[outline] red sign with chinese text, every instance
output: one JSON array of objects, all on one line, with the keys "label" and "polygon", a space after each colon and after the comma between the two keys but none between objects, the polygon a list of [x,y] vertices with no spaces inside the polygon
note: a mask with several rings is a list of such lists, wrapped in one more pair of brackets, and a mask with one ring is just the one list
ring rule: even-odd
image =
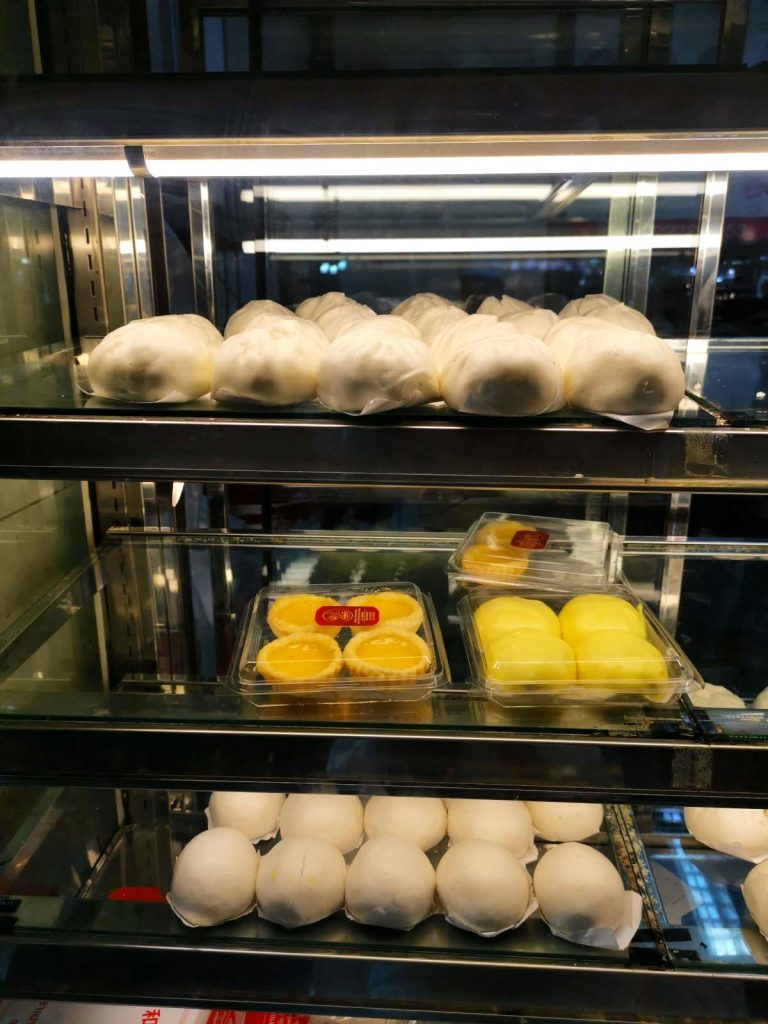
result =
[{"label": "red sign with chinese text", "polygon": [[375,606],[347,606],[329,605],[318,608],[315,614],[315,623],[320,626],[373,626],[379,622],[380,612]]},{"label": "red sign with chinese text", "polygon": [[549,539],[549,535],[546,531],[518,530],[513,537],[510,543],[513,547],[522,548],[530,550],[540,550],[546,547]]}]

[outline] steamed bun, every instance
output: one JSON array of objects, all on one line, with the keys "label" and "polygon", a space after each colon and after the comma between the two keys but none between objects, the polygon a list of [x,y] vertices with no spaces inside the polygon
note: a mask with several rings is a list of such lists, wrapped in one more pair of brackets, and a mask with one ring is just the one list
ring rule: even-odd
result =
[{"label": "steamed bun", "polygon": [[557,315],[548,309],[538,308],[531,308],[530,310],[505,314],[499,317],[499,321],[511,324],[522,334],[544,339],[547,334],[558,322]]},{"label": "steamed bun", "polygon": [[685,380],[680,361],[667,343],[651,334],[619,328],[607,331],[602,330],[578,339],[562,362],[563,350],[549,341],[550,348],[561,363],[565,379],[565,396],[569,404],[594,412],[633,415],[666,412],[674,409],[684,396]]},{"label": "steamed bun", "polygon": [[353,307],[358,304],[341,292],[329,292],[322,295],[308,298],[304,300],[296,306],[295,314],[300,318],[314,320],[325,311],[335,306],[348,304]]},{"label": "steamed bun", "polygon": [[499,299],[491,296],[485,298],[476,311],[477,313],[491,315],[499,317],[509,313],[520,312],[529,312],[532,308],[529,303],[507,295],[502,295]]},{"label": "steamed bun", "polygon": [[311,837],[326,840],[345,854],[357,848],[361,841],[363,830],[363,811],[360,799],[354,795],[330,794],[290,794],[282,807],[280,818],[280,830],[282,838]]},{"label": "steamed bun", "polygon": [[540,912],[554,934],[569,940],[589,945],[625,948],[631,937],[627,932],[628,918],[635,917],[633,934],[639,922],[639,912],[632,913],[635,894],[625,892],[620,875],[608,858],[592,847],[579,843],[567,842],[552,847],[541,857],[534,872],[533,885]]},{"label": "steamed bun", "polygon": [[448,810],[448,834],[452,843],[461,843],[468,840],[484,840],[507,848],[515,858],[526,861],[535,859],[536,853],[531,816],[524,802],[518,800],[458,799],[451,800]]},{"label": "steamed bun", "polygon": [[429,348],[413,336],[404,323],[402,329],[395,326],[397,317],[378,316],[347,328],[334,342],[322,361],[318,376],[318,394],[322,402],[331,409],[351,413],[370,413],[432,401],[438,396],[437,384],[433,374]]},{"label": "steamed bun", "polygon": [[248,838],[234,828],[217,827],[197,835],[186,845],[176,860],[168,903],[184,923],[193,926],[213,926],[243,916],[251,910],[254,904],[259,862],[259,856]]},{"label": "steamed bun", "polygon": [[462,309],[456,306],[434,306],[428,308],[418,315],[414,315],[409,322],[417,328],[424,343],[431,346],[442,334],[446,330],[467,319],[467,313]]},{"label": "steamed bun", "polygon": [[215,329],[200,317],[190,316],[156,317],[133,321],[107,334],[91,353],[86,370],[93,393],[101,397],[132,402],[182,402],[201,397],[210,391],[213,355],[216,349],[213,332],[218,335]]},{"label": "steamed bun", "polygon": [[397,836],[408,839],[425,851],[434,848],[446,835],[447,817],[444,803],[440,798],[424,797],[402,797],[376,796],[370,798],[365,808],[364,825],[366,834],[370,837],[385,835]]},{"label": "steamed bun", "polygon": [[356,303],[346,302],[346,303],[330,307],[317,316],[314,321],[330,341],[335,340],[344,330],[353,325],[376,317],[375,312],[368,307]]},{"label": "steamed bun", "polygon": [[746,704],[740,697],[725,687],[706,683],[700,688],[693,690],[687,694],[689,701],[694,707],[703,708],[745,708]]},{"label": "steamed bun", "polygon": [[250,301],[232,314],[227,321],[224,332],[224,339],[240,333],[262,322],[265,317],[283,318],[295,316],[288,308],[268,299]]},{"label": "steamed bun", "polygon": [[410,320],[414,319],[426,311],[433,308],[447,308],[452,306],[451,301],[433,293],[417,293],[402,301],[392,309],[392,314]]},{"label": "steamed bun", "polygon": [[592,294],[581,298],[572,300],[566,304],[559,314],[560,319],[565,319],[582,316],[590,316],[602,309],[620,304],[618,300],[606,294]]},{"label": "steamed bun", "polygon": [[768,861],[764,861],[749,872],[742,886],[742,892],[748,911],[757,925],[760,932],[764,937],[768,937]]},{"label": "steamed bun", "polygon": [[483,839],[471,839],[459,843],[449,849],[440,860],[436,872],[437,893],[447,920],[457,927],[489,937],[518,926],[531,904],[531,880],[527,871],[508,849]]},{"label": "steamed bun", "polygon": [[703,845],[732,856],[758,863],[768,858],[768,810],[730,807],[689,807],[684,809],[685,824],[690,833]]},{"label": "steamed bun", "polygon": [[643,332],[655,335],[656,333],[650,321],[640,312],[624,304],[607,305],[594,311],[590,315],[611,325],[629,330]]},{"label": "steamed bun", "polygon": [[343,906],[346,875],[346,864],[342,855],[336,847],[320,839],[304,837],[282,839],[263,858],[257,882],[257,898],[260,916],[286,928],[301,927],[318,921],[338,911]]},{"label": "steamed bun", "polygon": [[222,345],[214,361],[212,397],[217,400],[235,397],[248,399],[266,405],[290,405],[312,400],[316,396],[318,370],[324,353],[328,348],[328,342],[315,324],[292,317],[283,319],[271,319],[259,326],[231,336]]},{"label": "steamed bun", "polygon": [[764,688],[754,699],[751,706],[755,709],[768,709],[768,687]]},{"label": "steamed bun", "polygon": [[240,792],[221,791],[212,793],[206,813],[210,829],[221,826],[235,829],[241,832],[253,843],[273,836],[277,833],[280,811],[285,799],[285,794],[258,792]]},{"label": "steamed bun", "polygon": [[434,899],[435,873],[425,853],[412,841],[397,836],[381,835],[368,840],[360,849],[347,871],[346,888],[346,910],[348,917],[363,924],[409,931],[431,912]]},{"label": "steamed bun", "polygon": [[447,404],[458,411],[477,414],[511,416],[534,416],[560,408],[563,404],[562,372],[552,353],[540,339],[517,333],[510,327],[510,335],[483,338],[471,344],[461,346],[440,377],[441,393]]},{"label": "steamed bun", "polygon": [[581,841],[600,831],[603,819],[603,805],[589,803],[553,802],[525,801],[531,816],[535,832],[545,840],[555,842]]}]

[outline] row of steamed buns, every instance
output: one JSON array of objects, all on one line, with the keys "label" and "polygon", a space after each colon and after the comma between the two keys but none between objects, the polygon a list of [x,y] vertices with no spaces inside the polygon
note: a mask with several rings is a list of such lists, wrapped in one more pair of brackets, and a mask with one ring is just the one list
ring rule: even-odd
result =
[{"label": "row of steamed buns", "polygon": [[[181,919],[189,925],[213,925],[245,915],[257,907],[260,917],[289,928],[311,924],[344,908],[348,918],[363,924],[408,931],[433,912],[442,912],[451,924],[487,937],[517,926],[538,908],[554,933],[576,941],[584,937],[585,926],[621,933],[626,920],[627,894],[617,870],[601,852],[578,841],[599,832],[604,812],[601,805],[429,798],[372,797],[365,806],[357,796],[214,792],[208,810],[209,830],[195,837],[177,857],[169,902]],[[545,852],[531,877],[524,864],[538,858],[535,837],[563,843]],[[440,844],[447,834],[451,844],[435,868],[426,853]],[[261,857],[253,844],[278,834],[281,840]]]},{"label": "row of steamed buns", "polygon": [[684,377],[678,357],[642,314],[603,294],[570,301],[559,315],[507,296],[485,299],[475,315],[432,293],[419,293],[398,304],[390,315],[381,315],[341,293],[333,292],[302,301],[294,312],[270,300],[253,300],[231,316],[222,335],[205,319],[192,314],[149,318],[130,323],[108,334],[90,355],[87,374],[95,395],[126,401],[188,401],[210,393],[215,400],[245,399],[267,406],[294,405],[317,398],[331,410],[355,414],[377,412],[443,399],[452,409],[469,413],[518,416],[543,414],[569,405],[595,412],[630,415],[673,411],[684,395]]}]

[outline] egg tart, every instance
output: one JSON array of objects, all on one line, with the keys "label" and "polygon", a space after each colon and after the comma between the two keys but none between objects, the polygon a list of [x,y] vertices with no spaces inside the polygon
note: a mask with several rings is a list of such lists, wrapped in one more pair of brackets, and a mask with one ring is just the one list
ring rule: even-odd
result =
[{"label": "egg tart", "polygon": [[426,675],[432,666],[431,652],[425,641],[415,633],[408,630],[390,626],[385,626],[360,632],[349,641],[344,652],[344,662],[350,677],[408,680]]},{"label": "egg tart", "polygon": [[299,683],[324,683],[336,678],[341,671],[343,662],[341,649],[333,638],[320,633],[304,632],[282,637],[268,643],[259,651],[256,661],[257,670],[267,682],[287,685]]},{"label": "egg tart", "polygon": [[305,593],[281,595],[274,600],[270,606],[267,615],[268,625],[277,638],[299,633],[322,633],[334,638],[340,630],[340,625],[323,626],[316,624],[315,615],[319,608],[326,606],[337,606],[339,602],[327,596]]},{"label": "egg tart", "polygon": [[502,579],[509,579],[518,577],[524,573],[527,568],[529,559],[526,551],[521,549],[491,547],[484,544],[476,544],[466,548],[461,557],[461,566],[465,571]]},{"label": "egg tart", "polygon": [[347,606],[368,606],[376,608],[379,613],[379,619],[376,626],[351,626],[352,633],[366,632],[384,625],[415,632],[421,627],[423,620],[423,615],[421,606],[417,600],[408,594],[401,591],[389,590],[354,596],[347,602]]},{"label": "egg tart", "polygon": [[504,547],[510,545],[516,534],[521,531],[527,532],[533,529],[522,522],[511,520],[498,520],[489,522],[477,531],[474,539],[477,544],[482,544],[494,547]]}]

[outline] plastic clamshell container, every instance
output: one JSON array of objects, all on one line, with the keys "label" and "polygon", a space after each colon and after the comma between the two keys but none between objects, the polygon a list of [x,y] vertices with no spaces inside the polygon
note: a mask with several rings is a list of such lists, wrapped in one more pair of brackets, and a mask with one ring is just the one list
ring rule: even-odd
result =
[{"label": "plastic clamshell container", "polygon": [[497,513],[486,513],[469,528],[462,543],[449,560],[447,572],[451,579],[466,585],[485,585],[552,589],[599,587],[614,581],[618,570],[619,536],[604,522],[516,515]]},{"label": "plastic clamshell container", "polygon": [[[342,703],[381,701],[413,701],[427,698],[435,688],[449,681],[444,645],[431,599],[410,582],[382,583],[366,585],[295,586],[273,585],[262,587],[248,608],[227,683],[254,704],[268,704],[302,702]],[[263,653],[273,641],[308,635],[306,630],[276,636],[274,608],[278,599],[304,596],[311,610],[310,634],[323,637],[319,651],[307,640],[291,644],[290,662],[287,666],[279,646]],[[370,600],[382,592],[407,597],[405,611],[411,613],[411,623],[406,627],[390,622]],[[379,670],[367,663],[365,646],[347,654],[350,643],[362,634],[377,635],[381,645],[375,655]],[[408,673],[414,657],[430,660],[426,671]],[[295,678],[278,678],[273,674],[276,649],[279,674],[287,667]],[[381,640],[383,632],[396,630],[394,641]],[[403,633],[416,638],[409,652]],[[328,643],[327,638],[335,641],[342,661]],[[268,655],[273,662],[271,666],[262,660]],[[322,661],[327,658],[331,671]]]},{"label": "plastic clamshell container", "polygon": [[[600,588],[554,591],[534,589],[519,590],[513,596],[508,588],[475,587],[458,603],[462,632],[471,668],[471,683],[495,702],[505,707],[559,704],[618,703],[638,705],[650,703],[663,704],[701,686],[696,670],[655,616],[630,588],[617,584]],[[536,640],[527,629],[523,643],[496,646],[496,658],[492,661],[481,639],[475,617],[478,610],[483,604],[497,597],[530,599],[542,602],[557,614],[574,597],[594,594],[608,595],[623,599],[637,609],[645,623],[645,639],[659,654],[639,658],[631,655],[579,661],[573,648],[577,679],[549,652],[536,659]],[[513,636],[515,630],[510,630],[496,635]]]}]

